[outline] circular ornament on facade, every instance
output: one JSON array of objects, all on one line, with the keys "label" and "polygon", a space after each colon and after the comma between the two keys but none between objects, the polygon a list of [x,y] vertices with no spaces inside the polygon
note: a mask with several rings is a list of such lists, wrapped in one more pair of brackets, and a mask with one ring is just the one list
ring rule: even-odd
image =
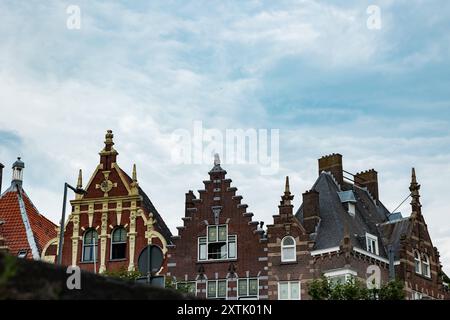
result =
[{"label": "circular ornament on facade", "polygon": [[113,183],[110,180],[106,179],[101,183],[100,187],[102,191],[106,193],[110,191],[113,187]]}]

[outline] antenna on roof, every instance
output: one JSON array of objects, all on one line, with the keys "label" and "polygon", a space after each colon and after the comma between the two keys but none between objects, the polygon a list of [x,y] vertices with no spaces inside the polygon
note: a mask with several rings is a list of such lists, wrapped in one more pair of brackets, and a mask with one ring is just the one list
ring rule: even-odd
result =
[{"label": "antenna on roof", "polygon": [[409,198],[410,196],[411,198],[411,193],[395,208],[395,209],[391,211],[391,214],[395,213]]}]

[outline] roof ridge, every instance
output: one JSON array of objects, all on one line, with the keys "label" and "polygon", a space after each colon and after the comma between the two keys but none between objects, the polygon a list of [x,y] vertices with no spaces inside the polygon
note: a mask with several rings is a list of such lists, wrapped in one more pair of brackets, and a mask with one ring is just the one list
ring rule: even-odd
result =
[{"label": "roof ridge", "polygon": [[18,186],[17,187],[17,195],[19,204],[19,208],[24,226],[25,226],[25,231],[29,245],[31,249],[32,255],[34,260],[39,260],[40,256],[38,247],[36,241],[35,235],[28,217],[28,212],[27,214],[26,206],[24,202],[22,192],[22,188]]}]

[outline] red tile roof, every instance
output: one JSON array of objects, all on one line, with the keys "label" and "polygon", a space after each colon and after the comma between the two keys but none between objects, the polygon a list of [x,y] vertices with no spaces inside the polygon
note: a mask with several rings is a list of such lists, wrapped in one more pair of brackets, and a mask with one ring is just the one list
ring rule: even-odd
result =
[{"label": "red tile roof", "polygon": [[[11,187],[2,194],[0,198],[0,221],[5,222],[0,227],[0,232],[11,254],[16,255],[21,250],[28,250],[27,258],[32,258],[32,253],[30,245],[27,238],[25,226],[22,218],[19,201],[18,192],[16,187]],[[27,194],[22,190],[22,196],[28,218],[40,256],[46,243],[57,236],[56,225],[39,213],[39,212],[33,204]]]}]

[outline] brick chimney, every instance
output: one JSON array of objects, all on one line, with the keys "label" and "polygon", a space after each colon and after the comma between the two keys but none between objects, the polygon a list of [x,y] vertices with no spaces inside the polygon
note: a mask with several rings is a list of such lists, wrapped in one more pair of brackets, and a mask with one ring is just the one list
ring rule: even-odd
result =
[{"label": "brick chimney", "polygon": [[333,154],[321,157],[318,161],[319,167],[319,174],[324,171],[331,172],[337,182],[341,185],[343,184],[343,174],[342,155],[340,154],[334,154],[333,152]]},{"label": "brick chimney", "polygon": [[310,190],[303,193],[303,225],[305,229],[308,234],[315,233],[316,227],[320,220],[319,196],[319,192],[314,190]]},{"label": "brick chimney", "polygon": [[375,169],[372,169],[358,173],[354,176],[354,180],[355,184],[361,187],[366,187],[375,200],[379,201],[378,184],[377,171],[373,170]]},{"label": "brick chimney", "polygon": [[1,162],[0,164],[0,194],[1,196],[2,188],[2,182],[3,170],[4,166]]}]

